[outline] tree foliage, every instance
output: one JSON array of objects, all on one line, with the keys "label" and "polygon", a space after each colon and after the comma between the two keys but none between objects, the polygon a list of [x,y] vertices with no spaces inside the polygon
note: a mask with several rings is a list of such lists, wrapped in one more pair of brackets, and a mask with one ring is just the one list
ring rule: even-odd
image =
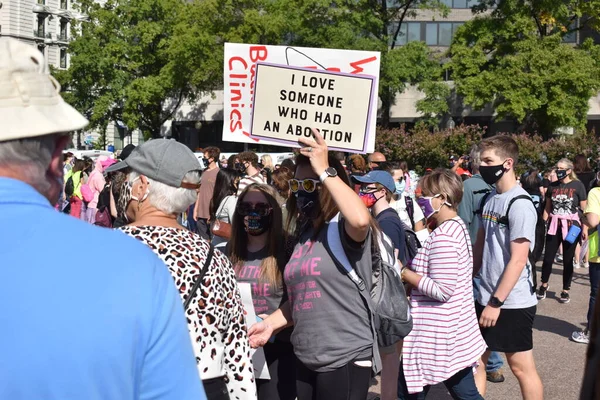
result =
[{"label": "tree foliage", "polygon": [[587,118],[588,100],[600,90],[600,60],[597,56],[599,49],[589,39],[579,46],[564,43],[564,39],[588,27],[593,29],[597,28],[600,12],[600,1],[594,0],[583,2],[579,0],[554,1],[550,0],[536,0],[525,2],[521,0],[483,0],[477,10],[481,14],[465,24],[457,33],[450,49],[451,59],[447,66],[452,72],[456,87],[456,92],[464,98],[464,103],[478,110],[492,103],[498,118],[516,119],[525,129],[538,132],[548,139],[557,128],[566,126],[584,128]]},{"label": "tree foliage", "polygon": [[[130,129],[140,129],[146,137],[159,137],[162,124],[169,119],[182,101],[187,98],[192,98],[202,90],[214,87],[219,74],[209,74],[215,68],[206,52],[190,53],[199,49],[189,49],[186,43],[174,35],[185,3],[181,0],[108,0],[103,6],[91,0],[78,2],[82,12],[89,16],[89,21],[74,26],[72,31],[73,39],[69,48],[71,64],[69,69],[57,75],[66,92],[66,99],[90,118],[92,127],[103,128],[110,121],[122,120]],[[195,71],[192,81],[189,73]],[[210,65],[204,69],[205,61]],[[212,50],[206,45],[205,51]]]},{"label": "tree foliage", "polygon": [[68,71],[59,71],[58,77],[66,92],[66,99],[90,118],[93,127],[103,128],[110,121],[121,120],[131,129],[140,128],[147,137],[157,137],[163,124],[184,100],[193,100],[199,94],[221,88],[223,77],[223,43],[234,42],[380,51],[382,55],[380,92],[383,103],[383,119],[386,124],[395,94],[414,84],[427,95],[416,107],[431,119],[447,110],[448,89],[441,79],[442,70],[439,61],[424,43],[412,43],[399,47],[394,44],[401,33],[399,26],[405,19],[415,15],[418,9],[433,9],[444,15],[449,10],[438,0],[198,0],[189,2],[181,0],[110,0],[101,5],[92,0],[82,0],[79,5],[90,20],[75,27],[73,33],[74,39],[70,45],[71,65]]}]

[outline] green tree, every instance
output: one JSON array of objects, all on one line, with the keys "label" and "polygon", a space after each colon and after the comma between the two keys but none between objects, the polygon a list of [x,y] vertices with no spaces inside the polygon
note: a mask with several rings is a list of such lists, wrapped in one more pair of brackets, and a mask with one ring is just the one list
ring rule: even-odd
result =
[{"label": "green tree", "polygon": [[199,54],[194,57],[190,55],[186,43],[175,38],[174,31],[186,4],[181,0],[110,0],[101,5],[92,0],[84,0],[78,3],[82,12],[89,16],[89,21],[80,23],[73,28],[73,40],[70,45],[71,64],[69,69],[58,74],[58,78],[65,89],[67,100],[90,118],[91,127],[101,128],[111,121],[121,120],[131,129],[140,129],[146,138],[160,136],[161,127],[173,114],[184,99],[193,98],[206,86],[215,87],[215,77],[208,76],[201,80],[199,71],[194,77],[195,86],[183,72],[191,70],[190,64],[200,71],[204,71],[203,64],[210,60]]},{"label": "green tree", "polygon": [[[393,103],[396,93],[404,91],[408,85],[415,85],[426,94],[426,98],[418,103],[417,108],[430,120],[436,115],[447,111],[448,86],[441,81],[442,71],[439,59],[424,43],[410,43],[404,46],[396,46],[397,40],[403,33],[400,28],[403,22],[416,15],[418,10],[427,9],[439,12],[440,16],[447,16],[448,8],[439,0],[240,0],[197,0],[190,3],[176,30],[192,47],[199,49],[207,45],[201,34],[209,30],[220,44],[228,41],[277,45],[284,44],[309,47],[366,50],[381,52],[380,96],[383,103],[382,121],[385,126],[389,123],[389,110]],[[222,53],[213,59],[222,62]]]},{"label": "green tree", "polygon": [[589,99],[600,90],[600,69],[597,46],[587,39],[580,47],[563,42],[586,27],[593,29],[597,28],[600,5],[598,0],[584,2],[577,0],[556,1],[548,0],[536,0],[525,2],[521,0],[483,0],[477,10],[481,14],[461,27],[455,37],[450,50],[451,61],[446,65],[452,72],[457,94],[463,97],[465,104],[476,109],[482,109],[491,103],[499,119],[513,119],[521,123],[523,129],[539,132],[545,138],[550,137],[557,128],[567,126],[584,129],[587,115]]}]

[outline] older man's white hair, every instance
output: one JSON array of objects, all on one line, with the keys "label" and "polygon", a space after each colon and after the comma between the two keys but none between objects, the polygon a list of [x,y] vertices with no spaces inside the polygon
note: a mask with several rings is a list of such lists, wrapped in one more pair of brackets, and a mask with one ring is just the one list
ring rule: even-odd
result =
[{"label": "older man's white hair", "polygon": [[[149,187],[148,200],[153,207],[169,215],[183,213],[192,204],[196,201],[197,196],[196,189],[176,188],[146,177],[150,184]],[[195,184],[200,183],[201,175],[199,171],[190,171],[184,177],[183,182]],[[132,171],[129,176],[129,182],[132,182],[142,174]]]},{"label": "older man's white hair", "polygon": [[0,142],[0,167],[10,169],[24,181],[28,183],[41,193],[45,193],[51,188],[51,183],[47,179],[46,173],[50,165],[52,159],[52,155],[56,149],[56,143],[59,138],[66,135],[62,133],[60,134],[53,134],[36,137]]}]

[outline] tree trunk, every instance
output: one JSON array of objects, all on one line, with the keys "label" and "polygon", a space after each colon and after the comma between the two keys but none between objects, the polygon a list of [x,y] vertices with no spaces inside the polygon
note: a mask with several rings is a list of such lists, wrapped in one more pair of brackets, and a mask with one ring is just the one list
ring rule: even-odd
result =
[{"label": "tree trunk", "polygon": [[380,121],[381,126],[385,128],[389,128],[390,124],[390,111],[392,103],[392,97],[388,88],[384,90],[382,90],[381,97],[382,104],[381,109],[381,123]]}]

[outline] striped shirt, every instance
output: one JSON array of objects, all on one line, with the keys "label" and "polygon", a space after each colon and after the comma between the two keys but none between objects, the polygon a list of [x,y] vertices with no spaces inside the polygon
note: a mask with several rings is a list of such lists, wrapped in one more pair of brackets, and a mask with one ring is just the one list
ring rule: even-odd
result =
[{"label": "striped shirt", "polygon": [[472,276],[473,268],[472,250],[468,232],[462,220],[457,217],[445,222],[433,231],[413,261],[411,269],[422,277],[417,288],[413,289],[411,295],[411,311],[413,319],[413,331],[404,339],[403,356],[403,367],[409,393],[421,392],[425,386],[432,385],[445,381],[458,372],[470,366],[474,366],[486,349],[486,345],[481,335],[474,307]]},{"label": "striped shirt", "polygon": [[258,184],[263,184],[267,183],[263,175],[260,172],[252,176],[247,176],[240,180],[238,187],[238,197],[244,189],[248,186],[255,183]]}]

